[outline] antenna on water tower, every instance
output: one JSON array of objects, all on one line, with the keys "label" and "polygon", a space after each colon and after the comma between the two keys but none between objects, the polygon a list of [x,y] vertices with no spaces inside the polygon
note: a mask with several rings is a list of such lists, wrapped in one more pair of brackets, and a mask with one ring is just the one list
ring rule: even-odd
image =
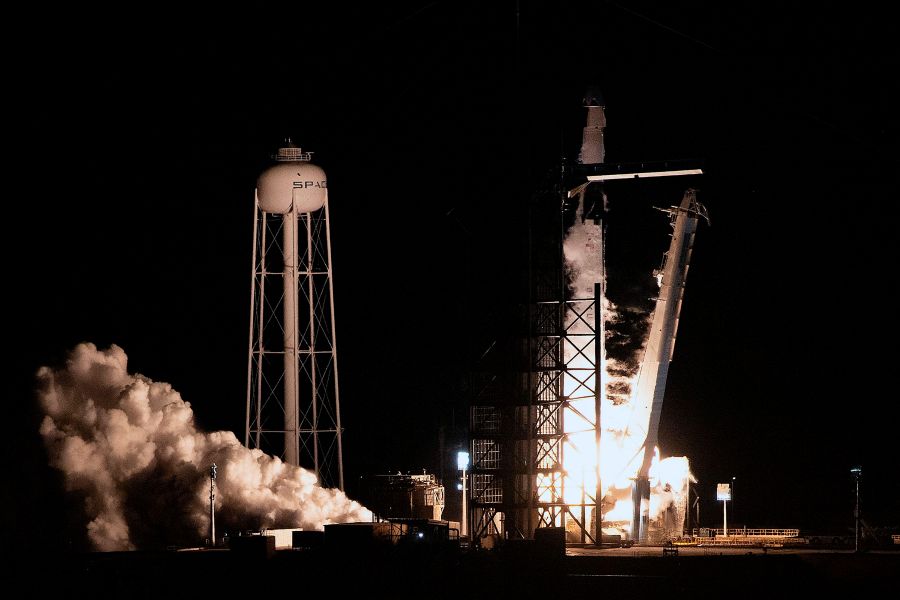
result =
[{"label": "antenna on water tower", "polygon": [[322,486],[343,488],[341,428],[331,262],[331,244],[326,176],[321,168],[311,163],[311,152],[303,152],[287,138],[275,157],[276,162],[258,177],[255,197],[245,445],[282,457],[287,463],[313,470]]}]

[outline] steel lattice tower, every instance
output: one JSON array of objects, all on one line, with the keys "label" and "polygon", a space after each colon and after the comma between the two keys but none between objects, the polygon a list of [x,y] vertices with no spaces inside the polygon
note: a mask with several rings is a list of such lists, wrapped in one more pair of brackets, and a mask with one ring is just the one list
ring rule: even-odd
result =
[{"label": "steel lattice tower", "polygon": [[303,152],[288,141],[276,157],[277,162],[258,178],[254,211],[253,256],[245,444],[283,458],[288,463],[301,466],[315,472],[322,486],[343,488],[341,426],[331,261],[331,244],[326,174],[310,162],[311,154]]}]

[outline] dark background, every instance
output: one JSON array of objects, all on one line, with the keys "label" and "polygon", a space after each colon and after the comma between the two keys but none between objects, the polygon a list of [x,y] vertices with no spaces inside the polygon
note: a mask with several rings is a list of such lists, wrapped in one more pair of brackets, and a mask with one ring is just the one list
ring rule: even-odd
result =
[{"label": "dark background", "polygon": [[[451,444],[465,419],[464,381],[492,315],[508,308],[521,263],[522,217],[530,191],[562,156],[576,158],[585,115],[580,101],[587,85],[598,85],[607,101],[607,161],[705,158],[700,196],[713,220],[698,232],[660,430],[663,454],[688,456],[699,482],[705,525],[719,524],[721,506],[713,501],[715,484],[736,477],[736,521],[750,526],[845,532],[852,524],[852,465],[863,465],[863,506],[871,525],[900,525],[895,466],[898,428],[895,302],[898,150],[897,25],[876,6],[792,9],[775,2],[597,3],[587,6],[506,2],[401,2],[362,8],[279,7],[196,18],[180,14],[112,15],[113,27],[87,13],[44,15],[15,24],[30,41],[10,50],[6,150],[14,155],[4,210],[10,369],[7,379],[9,483],[3,485],[9,527],[22,537],[61,545],[71,509],[43,455],[32,378],[39,365],[58,364],[78,341],[122,345],[135,372],[172,383],[193,406],[199,426],[243,431],[254,179],[285,135],[292,136],[329,175],[347,480],[375,472],[439,468],[438,433],[443,427]],[[656,264],[667,243],[665,221],[648,206],[677,203],[681,191],[657,199],[650,185],[639,190],[648,208],[635,245]]]}]

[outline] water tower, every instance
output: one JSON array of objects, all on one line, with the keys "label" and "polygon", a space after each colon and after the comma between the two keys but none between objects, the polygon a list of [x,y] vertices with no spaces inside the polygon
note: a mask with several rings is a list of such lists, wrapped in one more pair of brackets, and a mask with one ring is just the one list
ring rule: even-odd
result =
[{"label": "water tower", "polygon": [[322,486],[343,488],[341,427],[331,262],[331,245],[326,175],[323,170],[310,162],[312,156],[287,140],[275,157],[276,162],[258,177],[255,197],[245,445],[283,458],[288,463],[301,466],[315,472]]}]

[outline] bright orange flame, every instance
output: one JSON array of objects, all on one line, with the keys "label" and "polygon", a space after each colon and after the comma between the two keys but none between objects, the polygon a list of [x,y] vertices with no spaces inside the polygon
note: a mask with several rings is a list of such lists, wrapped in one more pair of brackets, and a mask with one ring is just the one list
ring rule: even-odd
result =
[{"label": "bright orange flame", "polygon": [[[586,518],[591,520],[597,491],[597,457],[594,390],[595,382],[593,340],[579,349],[577,341],[565,347],[567,366],[563,381],[563,393],[568,400],[564,405],[562,416],[563,441],[561,474],[543,474],[538,477],[538,501],[548,502],[561,500],[570,505],[588,505],[585,510]],[[601,403],[601,447],[599,472],[606,511],[603,516],[604,527],[626,535],[630,534],[631,520],[633,516],[632,487],[641,463],[649,416],[638,412],[633,401],[622,402],[620,397],[616,402],[606,393],[610,381],[626,383],[634,390],[636,377],[612,379],[606,367],[615,366],[614,361],[604,360],[602,365],[604,393]],[[670,458],[661,461],[656,447],[649,475],[651,490],[650,514],[652,519],[686,496],[687,482],[691,476],[686,458]]]},{"label": "bright orange flame", "polygon": [[[630,379],[616,378],[609,374],[609,367],[616,367],[615,361],[600,356],[602,374],[600,463],[598,469],[597,458],[595,392],[597,383],[594,364],[598,360],[593,296],[596,282],[605,280],[602,228],[589,219],[581,219],[584,203],[579,202],[577,216],[564,241],[566,265],[572,275],[570,287],[574,298],[568,305],[563,352],[566,369],[562,372],[564,401],[559,429],[565,434],[561,450],[562,473],[539,475],[537,483],[539,501],[545,502],[563,501],[571,505],[594,505],[598,475],[602,486],[603,506],[607,507],[603,519],[603,524],[629,535],[633,514],[631,490],[641,464],[650,418],[649,410],[634,398],[610,397],[609,383],[626,384],[634,391],[637,375]],[[690,474],[686,458],[659,459],[659,452],[656,448],[650,472],[651,498],[651,519],[676,503],[684,502]],[[616,309],[604,296],[601,300],[605,316],[613,314]],[[591,506],[585,506],[585,515],[592,514]]]}]

